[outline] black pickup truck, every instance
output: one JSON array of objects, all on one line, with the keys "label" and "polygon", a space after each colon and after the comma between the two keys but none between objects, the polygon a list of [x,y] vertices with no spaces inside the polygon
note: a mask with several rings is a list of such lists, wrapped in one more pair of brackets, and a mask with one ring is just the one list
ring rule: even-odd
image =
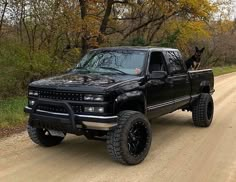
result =
[{"label": "black pickup truck", "polygon": [[212,70],[187,71],[186,67],[178,50],[169,48],[137,47],[116,47],[112,48],[103,48],[92,50],[86,55],[82,59],[76,67],[63,75],[37,81],[30,84],[28,94],[28,106],[25,107],[25,112],[30,114],[28,125],[28,133],[33,142],[39,145],[49,147],[61,143],[67,133],[78,135],[83,135],[90,139],[103,140],[107,142],[107,150],[113,159],[124,164],[133,165],[140,163],[144,160],[150,148],[152,139],[151,126],[149,120],[180,109],[192,112],[193,124],[199,127],[207,127],[211,124],[213,116],[214,108],[213,100],[211,96],[214,91],[214,78]]}]

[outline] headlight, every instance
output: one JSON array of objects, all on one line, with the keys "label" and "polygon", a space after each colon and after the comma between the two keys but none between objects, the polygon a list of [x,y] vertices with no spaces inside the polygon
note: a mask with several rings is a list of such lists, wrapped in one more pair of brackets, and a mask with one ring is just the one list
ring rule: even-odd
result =
[{"label": "headlight", "polygon": [[84,110],[84,112],[97,113],[104,113],[104,108],[102,107],[85,107]]},{"label": "headlight", "polygon": [[29,100],[29,106],[33,106],[35,103],[35,101],[33,100]]},{"label": "headlight", "polygon": [[87,94],[85,95],[84,96],[84,101],[95,101],[100,102],[104,101],[104,96],[102,95],[95,95]]},{"label": "headlight", "polygon": [[39,92],[37,91],[29,91],[29,96],[37,96],[35,97],[39,96]]}]

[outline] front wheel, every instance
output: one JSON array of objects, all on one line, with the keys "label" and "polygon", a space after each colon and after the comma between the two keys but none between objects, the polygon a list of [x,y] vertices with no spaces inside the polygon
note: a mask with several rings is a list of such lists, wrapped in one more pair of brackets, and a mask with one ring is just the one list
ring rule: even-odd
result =
[{"label": "front wheel", "polygon": [[118,125],[114,130],[108,132],[107,144],[107,148],[109,153],[113,159],[121,163],[131,165],[135,165],[140,163],[144,160],[148,153],[150,148],[151,144],[152,137],[150,124],[146,117],[142,113],[134,111],[123,111],[119,114]]},{"label": "front wheel", "polygon": [[48,147],[54,146],[60,144],[64,138],[65,137],[59,136],[55,136],[51,135],[49,130],[46,129],[36,128],[29,125],[28,124],[27,129],[29,136],[33,142],[41,146]]},{"label": "front wheel", "polygon": [[213,119],[214,109],[214,103],[211,95],[206,93],[202,93],[204,94],[201,94],[197,101],[193,104],[192,116],[194,125],[200,127],[207,127],[211,125]]}]

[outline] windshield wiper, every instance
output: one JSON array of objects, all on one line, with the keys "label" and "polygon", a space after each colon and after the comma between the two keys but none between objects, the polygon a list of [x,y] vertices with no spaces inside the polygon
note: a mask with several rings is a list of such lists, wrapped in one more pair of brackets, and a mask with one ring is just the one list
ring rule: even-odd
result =
[{"label": "windshield wiper", "polygon": [[89,72],[90,74],[91,71],[84,67],[77,67],[74,69],[81,71]]},{"label": "windshield wiper", "polygon": [[128,75],[128,74],[118,69],[110,67],[98,67],[100,68],[109,70],[116,71],[124,75]]}]

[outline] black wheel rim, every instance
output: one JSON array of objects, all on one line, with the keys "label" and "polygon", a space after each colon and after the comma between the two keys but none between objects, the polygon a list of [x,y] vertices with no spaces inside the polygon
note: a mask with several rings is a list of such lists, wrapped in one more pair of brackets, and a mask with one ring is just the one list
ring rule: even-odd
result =
[{"label": "black wheel rim", "polygon": [[213,115],[213,103],[211,102],[209,102],[207,108],[207,114],[208,120],[211,120]]},{"label": "black wheel rim", "polygon": [[134,156],[140,155],[145,149],[147,145],[148,135],[147,127],[146,127],[144,123],[140,122],[136,122],[130,129],[128,135],[128,149],[130,154]]}]

